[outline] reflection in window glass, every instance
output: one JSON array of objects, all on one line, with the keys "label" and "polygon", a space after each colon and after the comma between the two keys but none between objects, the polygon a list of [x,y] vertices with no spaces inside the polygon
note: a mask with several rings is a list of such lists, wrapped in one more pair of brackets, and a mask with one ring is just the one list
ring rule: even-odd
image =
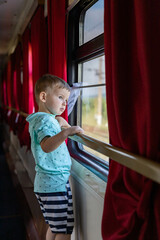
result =
[{"label": "reflection in window glass", "polygon": [[105,86],[101,87],[95,87],[91,88],[83,89],[81,94],[82,100],[82,106],[81,123],[82,127],[85,131],[86,134],[90,136],[105,142],[108,142],[108,125],[106,109],[106,101]]},{"label": "reflection in window glass", "polygon": [[82,38],[80,42],[80,45],[85,43],[96,37],[104,32],[104,0],[99,0],[84,13],[83,18],[84,19],[82,25],[82,29],[80,28],[83,32],[84,33],[79,35],[82,36]]},{"label": "reflection in window glass", "polygon": [[90,154],[94,156],[95,158],[95,156],[103,160],[108,162],[109,164],[109,157],[98,152],[88,147],[84,146],[83,145],[83,149],[89,153]]},{"label": "reflection in window glass", "polygon": [[[78,102],[79,108],[79,114],[78,118],[81,119],[80,123],[85,132],[85,134],[106,143],[109,143],[108,130],[107,109],[106,104],[106,94],[105,77],[104,56],[101,56],[89,61],[79,64],[79,80],[83,87],[81,90],[81,96]],[[107,160],[105,156],[89,148],[84,146],[85,150],[103,159]]]},{"label": "reflection in window glass", "polygon": [[[96,58],[86,62],[82,63],[83,73],[82,71],[82,76],[83,86],[87,85],[100,84],[105,83],[105,59],[104,55],[100,57],[98,57]],[[88,91],[87,89],[86,91]]]},{"label": "reflection in window glass", "polygon": [[[82,96],[81,94],[82,99],[82,103],[81,110],[82,108],[81,121],[81,125],[85,132],[85,134],[98,140],[102,141],[106,143],[109,143],[108,129],[108,124],[106,106],[106,101],[105,86],[101,87],[96,87],[84,89],[82,91]],[[84,145],[84,149],[89,152],[96,156],[105,160],[109,159],[105,156],[85,146]]]}]

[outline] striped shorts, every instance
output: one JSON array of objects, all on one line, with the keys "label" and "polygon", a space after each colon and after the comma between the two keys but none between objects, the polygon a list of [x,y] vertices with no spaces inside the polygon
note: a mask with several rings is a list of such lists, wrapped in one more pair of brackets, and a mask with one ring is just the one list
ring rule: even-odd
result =
[{"label": "striped shorts", "polygon": [[43,193],[39,193],[35,192],[35,194],[37,198],[44,217],[45,218],[45,222],[50,226],[52,232],[55,233],[59,233],[72,234],[74,223],[73,208],[72,195],[70,187],[69,182],[67,182],[66,187],[66,192]]}]

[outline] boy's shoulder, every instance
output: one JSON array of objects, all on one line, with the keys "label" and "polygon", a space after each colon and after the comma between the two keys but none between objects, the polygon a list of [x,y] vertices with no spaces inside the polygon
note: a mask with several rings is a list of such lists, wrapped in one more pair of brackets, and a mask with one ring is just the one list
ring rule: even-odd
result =
[{"label": "boy's shoulder", "polygon": [[43,112],[35,112],[37,113],[30,114],[26,119],[26,121],[28,121],[30,125],[41,124],[46,124],[50,122],[55,122],[56,120],[54,115]]}]

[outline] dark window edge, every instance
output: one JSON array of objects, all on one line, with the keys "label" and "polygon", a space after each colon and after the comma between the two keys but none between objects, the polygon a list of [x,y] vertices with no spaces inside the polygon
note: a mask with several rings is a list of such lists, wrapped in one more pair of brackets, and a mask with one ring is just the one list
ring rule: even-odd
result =
[{"label": "dark window edge", "polygon": [[76,144],[73,140],[69,139],[68,140],[68,147],[71,157],[74,159],[89,170],[101,179],[106,182],[107,182],[108,176],[108,170],[109,168],[107,164],[102,166],[102,161],[101,163],[100,161],[98,165],[98,159],[96,158],[95,158],[86,152],[85,152],[81,150],[77,149]]}]

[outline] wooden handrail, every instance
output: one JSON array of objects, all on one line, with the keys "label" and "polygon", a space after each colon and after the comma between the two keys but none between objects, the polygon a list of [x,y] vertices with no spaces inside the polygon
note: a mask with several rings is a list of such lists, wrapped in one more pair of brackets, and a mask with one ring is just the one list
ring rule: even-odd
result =
[{"label": "wooden handrail", "polygon": [[115,161],[129,168],[158,183],[160,183],[160,163],[154,162],[153,160],[134,154],[122,149],[103,142],[88,136],[84,134],[77,134],[73,136],[69,136],[72,140],[76,141],[101,153]]},{"label": "wooden handrail", "polygon": [[25,117],[26,117],[30,114],[28,114],[22,111],[16,109],[12,107],[7,106],[3,106],[6,108],[15,112],[16,112]]},{"label": "wooden handrail", "polygon": [[[158,183],[160,183],[160,163],[154,162],[153,160],[134,154],[122,149],[103,142],[88,136],[84,134],[77,134],[73,136],[69,136],[69,138],[84,145],[85,145],[90,148],[107,156],[113,160],[129,168]],[[7,107],[7,108],[17,112],[18,113],[26,117],[28,116],[28,114],[21,111],[15,109],[11,107]]]}]

